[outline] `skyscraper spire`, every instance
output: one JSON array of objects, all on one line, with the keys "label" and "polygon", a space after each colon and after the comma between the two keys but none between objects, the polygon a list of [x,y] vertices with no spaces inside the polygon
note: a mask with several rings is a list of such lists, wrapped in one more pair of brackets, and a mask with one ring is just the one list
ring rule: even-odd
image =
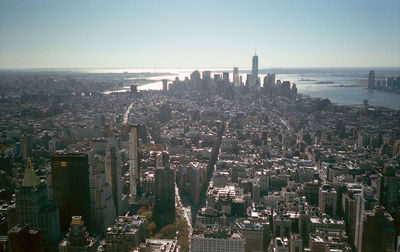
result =
[{"label": "skyscraper spire", "polygon": [[23,187],[32,187],[37,186],[40,182],[35,173],[32,167],[31,161],[28,157],[26,170],[25,172],[22,184]]}]

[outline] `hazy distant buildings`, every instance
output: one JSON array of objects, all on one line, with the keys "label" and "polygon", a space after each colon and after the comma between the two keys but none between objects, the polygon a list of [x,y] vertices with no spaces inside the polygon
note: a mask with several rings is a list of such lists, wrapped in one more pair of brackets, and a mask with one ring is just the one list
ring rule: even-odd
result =
[{"label": "hazy distant buildings", "polygon": [[368,87],[369,89],[373,89],[374,88],[375,80],[375,71],[373,70],[372,69],[369,73],[368,83]]},{"label": "hazy distant buildings", "polygon": [[85,153],[56,153],[51,156],[52,179],[54,202],[59,208],[60,214],[60,225],[62,231],[67,232],[72,216],[79,215],[89,222],[90,218],[90,203],[89,180],[89,166],[88,155]]},{"label": "hazy distant buildings", "polygon": [[263,89],[265,94],[270,95],[271,95],[275,85],[275,74],[272,74],[268,73],[264,78]]},{"label": "hazy distant buildings", "polygon": [[223,81],[228,83],[229,81],[229,72],[223,72]]},{"label": "hazy distant buildings", "polygon": [[130,85],[130,91],[132,94],[136,94],[137,92],[137,85]]},{"label": "hazy distant buildings", "polygon": [[163,87],[163,92],[167,92],[168,90],[168,80],[167,79],[163,79],[162,81]]},{"label": "hazy distant buildings", "polygon": [[211,71],[203,71],[202,74],[202,79],[208,81],[212,80],[211,79]]},{"label": "hazy distant buildings", "polygon": [[258,56],[256,55],[254,55],[252,59],[252,74],[256,80],[258,77]]},{"label": "hazy distant buildings", "polygon": [[238,67],[234,67],[233,70],[233,83],[235,87],[239,87],[240,86],[240,82],[239,69]]}]

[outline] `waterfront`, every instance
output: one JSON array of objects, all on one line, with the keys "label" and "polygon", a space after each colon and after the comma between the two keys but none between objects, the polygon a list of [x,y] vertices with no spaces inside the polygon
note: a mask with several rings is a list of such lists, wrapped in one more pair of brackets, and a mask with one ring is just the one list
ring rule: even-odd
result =
[{"label": "waterfront", "polygon": [[[276,73],[276,80],[289,81],[296,84],[299,93],[313,97],[327,98],[334,103],[341,105],[362,105],[364,100],[368,100],[369,105],[376,106],[381,106],[400,109],[400,94],[371,90],[367,89],[365,85],[368,78],[368,68],[363,69],[325,69],[294,69],[270,69],[260,70],[260,75],[261,83],[267,72]],[[150,77],[148,79],[155,82],[139,86],[137,90],[162,90],[162,85],[161,79],[166,79],[173,81],[177,76],[181,81],[196,69],[163,69],[154,71],[170,72],[169,75]],[[386,76],[400,75],[400,69],[377,69],[377,80],[382,79]],[[212,74],[222,73],[224,69],[206,69],[212,71]],[[248,71],[244,70],[240,72],[244,82]],[[120,91],[128,91],[127,87]],[[150,71],[150,69],[143,69],[143,71]],[[232,72],[229,77],[232,79]],[[138,68],[134,71],[140,71]]]}]

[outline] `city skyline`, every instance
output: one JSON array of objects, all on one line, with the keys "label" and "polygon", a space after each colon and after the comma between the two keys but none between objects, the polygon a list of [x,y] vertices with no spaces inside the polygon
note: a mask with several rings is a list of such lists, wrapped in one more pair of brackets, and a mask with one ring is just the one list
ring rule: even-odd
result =
[{"label": "city skyline", "polygon": [[195,5],[191,2],[172,1],[122,2],[114,3],[100,2],[95,6],[88,2],[69,2],[27,1],[21,2],[1,1],[0,6],[0,31],[3,35],[3,40],[0,46],[0,69],[21,68],[198,68],[228,68],[235,66],[248,68],[248,58],[254,55],[254,48],[257,47],[257,54],[261,59],[259,68],[360,67],[400,67],[400,45],[400,21],[399,17],[400,5],[399,1],[343,1],[327,2],[309,1],[303,2],[273,1],[254,1],[250,4],[238,2],[220,1],[216,3],[208,1]]}]

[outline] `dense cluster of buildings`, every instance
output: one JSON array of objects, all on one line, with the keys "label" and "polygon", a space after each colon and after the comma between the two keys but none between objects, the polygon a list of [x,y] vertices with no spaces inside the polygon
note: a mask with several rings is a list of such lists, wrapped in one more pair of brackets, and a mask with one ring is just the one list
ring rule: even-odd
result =
[{"label": "dense cluster of buildings", "polygon": [[[234,67],[232,79],[229,73],[194,72],[184,80],[163,81],[163,91],[139,91],[132,87],[130,92],[106,94],[94,92],[96,81],[87,76],[78,80],[62,77],[6,76],[7,83],[15,80],[33,83],[50,93],[38,93],[16,96],[10,92],[1,99],[0,120],[1,138],[0,251],[147,251],[279,251],[396,251],[399,245],[400,215],[399,209],[400,115],[398,111],[384,108],[338,106],[325,99],[312,99],[298,94],[295,83],[277,80],[273,72],[261,80],[258,74],[258,56],[253,56],[252,69],[245,82]],[[186,221],[188,234],[176,229],[164,240],[153,234],[152,221],[161,233],[163,227],[177,227],[177,219]],[[59,78],[61,83],[72,81],[74,85],[51,89],[45,78],[53,82]],[[100,89],[114,85],[118,81],[109,77]],[[137,214],[138,209],[150,209],[146,216]],[[84,86],[86,91],[72,91]],[[57,100],[50,95],[57,92]]]},{"label": "dense cluster of buildings", "polygon": [[375,72],[376,71],[372,70],[369,72],[368,81],[368,88],[371,89],[386,91],[399,93],[400,91],[400,76],[395,77],[393,76],[386,77],[386,79],[375,80]]}]

